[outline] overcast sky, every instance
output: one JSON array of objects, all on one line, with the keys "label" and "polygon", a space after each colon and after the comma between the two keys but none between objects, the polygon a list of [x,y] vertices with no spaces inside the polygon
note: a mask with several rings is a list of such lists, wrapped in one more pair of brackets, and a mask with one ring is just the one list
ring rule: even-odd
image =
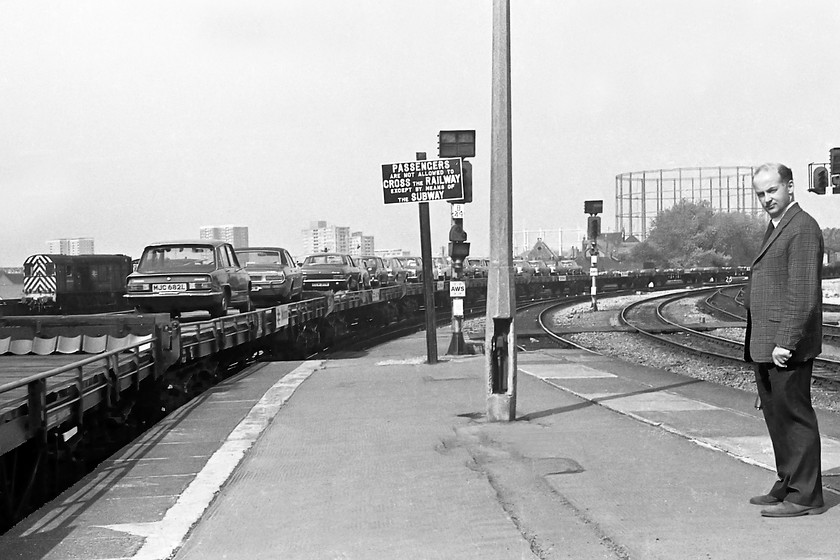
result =
[{"label": "overcast sky", "polygon": [[[418,208],[415,204],[383,205],[380,164],[413,160],[418,150],[435,158],[439,129],[477,129],[477,155],[473,160],[475,202],[466,209],[465,227],[475,255],[488,252],[492,11],[491,0],[216,1],[0,0],[0,266],[20,266],[28,255],[46,251],[46,240],[64,237],[94,237],[97,251],[137,255],[151,241],[197,237],[201,225],[248,225],[251,244],[278,245],[301,251],[300,230],[316,219],[375,235],[377,249],[401,248],[419,252]],[[835,1],[513,0],[511,9],[514,230],[584,228],[583,200],[604,199],[604,230],[614,226],[615,175],[629,171],[690,166],[753,165],[777,159],[793,167],[799,202],[825,227],[840,227],[840,195],[819,197],[807,192],[807,163],[826,160],[831,147],[840,145],[840,5]],[[434,250],[448,242],[449,204],[431,202]]]}]

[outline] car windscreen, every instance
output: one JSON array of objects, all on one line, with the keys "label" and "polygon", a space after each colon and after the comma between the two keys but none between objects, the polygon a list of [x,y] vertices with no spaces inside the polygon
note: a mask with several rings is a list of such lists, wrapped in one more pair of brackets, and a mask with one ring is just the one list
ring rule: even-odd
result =
[{"label": "car windscreen", "polygon": [[243,266],[256,265],[278,265],[282,264],[281,256],[279,251],[236,251],[237,256]]},{"label": "car windscreen", "polygon": [[148,248],[143,254],[137,268],[137,272],[146,273],[176,272],[180,273],[209,272],[215,270],[214,248],[206,246],[163,246]]},{"label": "car windscreen", "polygon": [[345,258],[341,255],[312,255],[305,257],[304,266],[333,265],[341,265],[345,264]]}]

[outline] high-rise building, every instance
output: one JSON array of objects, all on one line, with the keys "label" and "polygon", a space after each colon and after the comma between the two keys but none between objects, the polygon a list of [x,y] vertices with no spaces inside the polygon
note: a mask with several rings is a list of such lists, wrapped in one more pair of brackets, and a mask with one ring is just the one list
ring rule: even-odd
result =
[{"label": "high-rise building", "polygon": [[360,231],[358,232],[353,232],[350,237],[350,254],[354,256],[369,255],[374,255],[374,236],[365,235]]},{"label": "high-rise building", "polygon": [[309,228],[301,230],[302,242],[304,254],[308,254],[326,251],[345,253],[350,253],[350,227],[330,225],[327,221],[312,221]]},{"label": "high-rise building", "polygon": [[200,239],[213,239],[225,241],[231,243],[234,248],[243,248],[249,246],[249,235],[247,226],[225,225],[220,226],[204,226],[200,228]]},{"label": "high-rise building", "polygon": [[66,238],[51,240],[47,241],[47,253],[51,254],[74,255],[94,254],[94,239],[85,237],[87,238]]}]

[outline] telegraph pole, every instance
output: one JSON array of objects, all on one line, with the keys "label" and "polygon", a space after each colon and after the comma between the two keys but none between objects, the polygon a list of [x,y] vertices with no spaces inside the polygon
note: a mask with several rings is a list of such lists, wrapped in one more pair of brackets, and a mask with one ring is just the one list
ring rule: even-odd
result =
[{"label": "telegraph pole", "polygon": [[489,421],[515,421],[516,381],[516,339],[514,325],[515,301],[512,260],[512,175],[510,69],[510,0],[493,0],[492,93],[491,167],[490,206],[490,265],[488,277],[485,349],[487,380],[486,414]]}]

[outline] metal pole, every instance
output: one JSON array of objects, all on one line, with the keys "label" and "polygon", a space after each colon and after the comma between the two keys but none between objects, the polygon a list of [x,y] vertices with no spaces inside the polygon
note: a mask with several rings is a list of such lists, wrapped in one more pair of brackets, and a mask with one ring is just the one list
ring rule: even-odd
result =
[{"label": "metal pole", "polygon": [[[421,239],[421,254],[423,277],[427,358],[427,364],[434,364],[438,363],[434,293],[434,285],[432,277],[432,257],[429,206],[429,202],[419,202],[419,215]],[[426,159],[426,154],[418,152],[416,157],[417,161]]]},{"label": "metal pole", "polygon": [[510,0],[493,0],[491,155],[490,224],[490,263],[487,292],[487,311],[485,343],[487,382],[486,414],[489,421],[515,421],[516,381],[516,339],[514,325],[515,303],[515,286],[513,280],[512,253],[512,173],[510,71]]}]

